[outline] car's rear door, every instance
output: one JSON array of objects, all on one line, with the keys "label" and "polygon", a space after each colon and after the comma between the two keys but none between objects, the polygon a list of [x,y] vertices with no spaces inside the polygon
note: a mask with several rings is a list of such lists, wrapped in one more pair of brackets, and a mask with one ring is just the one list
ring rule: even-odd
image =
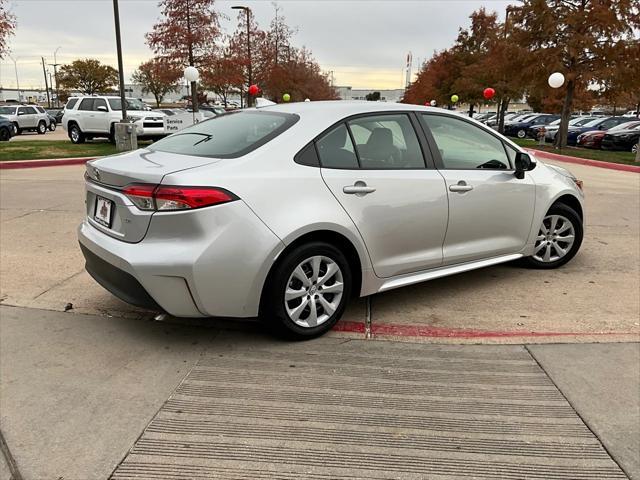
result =
[{"label": "car's rear door", "polygon": [[493,133],[471,122],[456,116],[432,113],[421,114],[427,137],[434,153],[435,161],[445,179],[449,201],[449,219],[443,248],[444,264],[448,265],[519,252],[525,245],[531,229],[535,202],[535,185],[530,175],[525,175],[524,179],[517,179],[514,174],[513,163],[516,151]]},{"label": "car's rear door", "polygon": [[423,152],[418,140],[417,121],[410,113],[377,113],[355,117],[337,125],[317,140],[316,145],[321,164],[322,177],[333,194],[353,221],[363,238],[377,276],[389,277],[442,265],[442,244],[446,229],[448,206],[443,178],[434,167],[428,152]]}]

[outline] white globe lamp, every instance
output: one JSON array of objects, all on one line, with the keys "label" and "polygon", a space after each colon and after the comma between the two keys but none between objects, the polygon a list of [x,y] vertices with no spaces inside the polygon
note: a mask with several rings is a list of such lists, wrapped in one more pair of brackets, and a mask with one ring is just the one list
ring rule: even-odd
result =
[{"label": "white globe lamp", "polygon": [[564,84],[565,78],[563,74],[559,72],[555,72],[550,75],[548,79],[548,83],[550,87],[555,88],[559,88]]},{"label": "white globe lamp", "polygon": [[184,78],[189,82],[196,82],[199,78],[199,71],[193,66],[189,66],[185,68],[184,73]]}]

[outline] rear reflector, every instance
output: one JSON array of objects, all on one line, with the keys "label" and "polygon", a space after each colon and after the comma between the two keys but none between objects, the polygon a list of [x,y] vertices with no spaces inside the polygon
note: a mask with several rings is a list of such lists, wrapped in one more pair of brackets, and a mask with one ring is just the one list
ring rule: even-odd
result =
[{"label": "rear reflector", "polygon": [[209,187],[174,186],[153,185],[145,184],[133,184],[124,188],[123,192],[136,206],[142,210],[157,211],[172,211],[179,210],[194,209],[226,203],[238,199],[235,195],[221,188]]}]

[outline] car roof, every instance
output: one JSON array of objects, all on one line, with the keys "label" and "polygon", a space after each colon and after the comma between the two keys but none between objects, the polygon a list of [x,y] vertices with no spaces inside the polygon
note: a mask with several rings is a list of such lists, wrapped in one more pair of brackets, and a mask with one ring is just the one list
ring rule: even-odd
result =
[{"label": "car roof", "polygon": [[325,113],[336,117],[341,116],[356,115],[360,113],[372,113],[390,111],[406,111],[445,112],[449,114],[454,114],[454,111],[446,110],[441,108],[411,104],[379,102],[363,101],[331,100],[327,101],[319,101],[303,102],[283,103],[257,108],[261,111],[270,111],[286,113],[299,114],[315,113],[318,114]]}]

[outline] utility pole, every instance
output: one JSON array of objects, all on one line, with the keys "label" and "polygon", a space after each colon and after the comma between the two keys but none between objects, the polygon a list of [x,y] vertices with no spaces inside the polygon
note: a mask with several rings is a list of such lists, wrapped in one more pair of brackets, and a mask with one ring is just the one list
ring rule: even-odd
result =
[{"label": "utility pole", "polygon": [[[186,3],[186,13],[187,31],[189,36],[188,51],[188,56],[189,66],[195,67],[194,62],[193,45],[191,41],[191,25],[190,8],[190,4],[188,0]],[[199,110],[198,105],[197,86],[196,81],[190,82],[191,94],[192,111],[195,115]]]},{"label": "utility pole", "polygon": [[45,86],[47,98],[47,102],[48,108],[51,108],[51,102],[49,92],[49,87],[47,78],[47,74],[45,65],[45,61],[44,57],[41,57],[42,61],[42,65],[45,83]]},{"label": "utility pole", "polygon": [[125,89],[124,80],[123,63],[121,41],[120,26],[119,15],[118,0],[113,0],[114,18],[115,26],[116,42],[119,76],[119,87],[121,103],[122,121],[125,122],[127,117],[126,106]]}]

